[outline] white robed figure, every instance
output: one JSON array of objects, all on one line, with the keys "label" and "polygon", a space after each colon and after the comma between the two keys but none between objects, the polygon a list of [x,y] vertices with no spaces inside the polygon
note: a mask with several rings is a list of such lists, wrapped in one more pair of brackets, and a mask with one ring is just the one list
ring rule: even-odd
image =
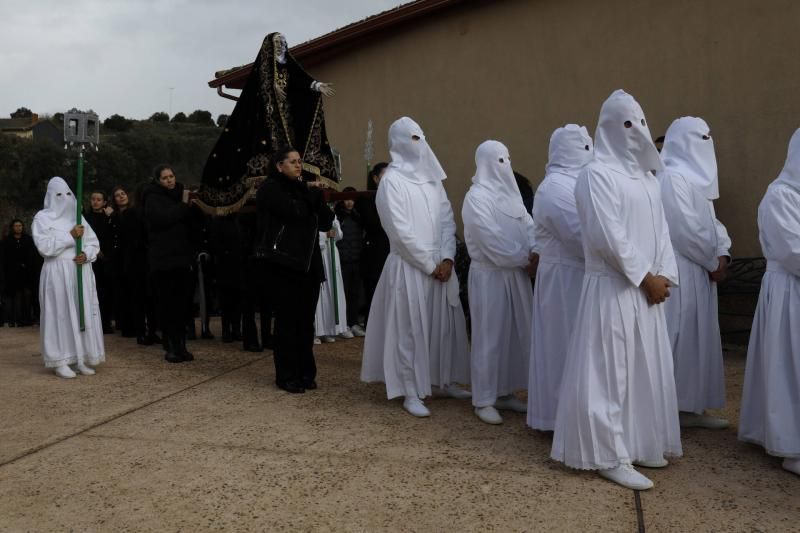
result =
[{"label": "white robed figure", "polygon": [[575,185],[578,174],[593,157],[593,142],[586,128],[572,123],[554,130],[550,140],[548,161],[545,178],[537,189],[532,210],[535,227],[536,248],[540,258],[535,283],[530,370],[528,392],[528,426],[548,432],[554,429],[560,386],[570,337],[575,325],[584,273],[584,257],[581,239],[580,223],[575,202]]},{"label": "white robed figure", "polygon": [[497,408],[525,412],[526,404],[512,395],[514,391],[526,389],[529,361],[530,329],[533,301],[530,278],[533,274],[532,255],[535,245],[533,222],[523,203],[512,169],[508,149],[499,142],[490,140],[481,144],[476,151],[476,173],[464,200],[462,212],[465,240],[471,260],[468,283],[472,330],[471,359],[472,402],[479,420],[492,424],[503,423]]},{"label": "white robed figure", "polygon": [[784,458],[783,468],[800,476],[800,319],[800,209],[800,128],[791,138],[787,160],[781,173],[769,187],[759,206],[758,213],[759,236],[763,252],[767,260],[767,270],[763,278],[749,343],[739,426],[739,439],[760,445],[771,455]]},{"label": "white robed figure", "polygon": [[704,120],[693,116],[676,119],[667,130],[661,156],[666,170],[659,175],[663,203],[679,273],[680,287],[675,287],[664,306],[673,354],[676,388],[681,426],[688,427],[726,428],[728,420],[704,414],[704,409],[725,407],[724,366],[718,316],[717,281],[722,281],[730,259],[731,241],[724,226],[716,218],[713,202],[719,195],[716,157],[709,127]]},{"label": "white robed figure", "polygon": [[469,382],[469,355],[465,319],[459,299],[458,280],[452,268],[455,254],[455,224],[452,209],[442,182],[446,176],[418,125],[411,118],[403,117],[392,124],[389,130],[389,147],[392,160],[383,177],[377,194],[376,205],[381,222],[390,242],[390,253],[383,268],[371,307],[362,363],[361,379],[366,382],[385,382],[388,398],[404,397],[404,409],[414,416],[429,416],[429,412],[421,400],[435,392],[434,388],[455,397],[469,397],[469,393],[451,385]]},{"label": "white robed figure", "polygon": [[[340,335],[345,338],[352,338],[353,336],[347,324],[346,313],[346,304],[340,260],[337,246],[330,247],[330,238],[337,242],[343,238],[343,233],[338,219],[334,219],[333,226],[330,232],[334,237],[329,237],[329,232],[319,232],[319,244],[322,256],[325,278],[321,285],[319,298],[317,304],[315,318],[315,343],[318,343],[320,339],[326,342],[335,342],[335,336]],[[336,313],[336,307],[338,307],[338,323]],[[337,292],[334,298],[334,290]],[[331,258],[333,252],[333,263]],[[334,289],[334,281],[336,285]]]},{"label": "white robed figure", "polygon": [[[94,275],[90,263],[95,260],[100,250],[99,240],[89,224],[85,222],[82,226],[76,226],[75,221],[77,202],[67,183],[61,177],[54,177],[49,181],[44,202],[44,208],[35,215],[32,228],[34,242],[44,261],[40,277],[39,294],[41,308],[40,321],[41,348],[45,366],[54,369],[58,377],[73,379],[76,375],[69,365],[75,365],[80,374],[89,375],[96,373],[87,365],[96,365],[106,360],[101,319]],[[82,272],[85,330],[80,332],[77,271],[77,263],[83,264]],[[82,254],[76,255],[76,238],[82,236]]]},{"label": "white robed figure", "polygon": [[573,468],[599,470],[600,475],[629,488],[640,490],[652,487],[652,482],[633,468],[632,463],[650,467],[667,466],[664,457],[682,455],[671,349],[662,305],[669,293],[668,287],[678,283],[678,273],[661,202],[660,187],[651,170],[661,171],[662,165],[650,135],[642,109],[633,97],[618,89],[603,103],[596,132],[594,158],[579,175],[575,192],[585,258],[585,273],[578,313],[575,321],[560,391],[551,456]]}]

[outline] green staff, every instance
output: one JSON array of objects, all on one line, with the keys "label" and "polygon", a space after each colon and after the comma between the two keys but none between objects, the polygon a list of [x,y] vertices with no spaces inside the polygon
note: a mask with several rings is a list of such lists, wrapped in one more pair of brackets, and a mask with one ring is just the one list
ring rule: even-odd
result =
[{"label": "green staff", "polygon": [[[78,160],[77,174],[76,197],[77,208],[76,221],[76,225],[81,225],[82,221],[83,176],[83,163],[84,161],[83,150],[81,147]],[[80,331],[85,331],[84,301],[83,296],[83,287],[82,264],[77,264],[78,307]],[[82,237],[76,238],[76,255],[82,254]]]},{"label": "green staff", "polygon": [[337,327],[339,324],[339,320],[338,297],[336,269],[335,252],[335,240],[333,237],[329,237],[330,258],[331,264],[331,280],[333,291],[333,298],[335,317],[335,323]]}]

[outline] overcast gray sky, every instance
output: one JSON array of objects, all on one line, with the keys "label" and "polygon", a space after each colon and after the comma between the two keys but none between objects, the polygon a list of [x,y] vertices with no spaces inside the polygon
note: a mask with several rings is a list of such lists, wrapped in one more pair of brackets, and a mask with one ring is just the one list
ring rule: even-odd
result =
[{"label": "overcast gray sky", "polygon": [[168,111],[172,86],[172,113],[206,109],[215,116],[232,111],[234,102],[219,97],[207,84],[216,70],[253,62],[264,36],[273,31],[283,32],[292,46],[327,33],[335,29],[409,1],[404,0],[0,0],[0,117],[5,117],[21,106],[41,114],[63,111],[73,107],[94,109],[103,118],[116,113],[132,118],[146,118],[156,111]]}]

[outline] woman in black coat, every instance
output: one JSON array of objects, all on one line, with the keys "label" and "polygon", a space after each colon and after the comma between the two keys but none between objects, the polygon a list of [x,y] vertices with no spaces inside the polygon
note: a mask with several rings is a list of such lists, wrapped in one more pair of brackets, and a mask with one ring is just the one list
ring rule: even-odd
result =
[{"label": "woman in black coat", "polygon": [[[365,321],[368,319],[371,302],[385,262],[390,250],[388,237],[382,227],[376,206],[374,197],[361,198],[356,204],[356,208],[360,214],[364,235],[363,248],[361,252],[361,275],[364,286],[364,293],[365,307],[364,311]],[[373,191],[377,191],[380,180],[388,165],[384,162],[375,165],[368,174],[367,189]]]},{"label": "woman in black coat", "polygon": [[277,387],[291,393],[301,393],[308,389],[316,389],[316,367],[313,352],[314,326],[315,313],[321,283],[324,279],[323,264],[318,241],[318,233],[330,230],[335,216],[324,200],[322,182],[304,182],[302,176],[302,161],[298,152],[290,147],[277,152],[273,157],[267,180],[260,187],[257,194],[260,240],[257,252],[263,259],[266,277],[274,306],[275,322],[275,339],[274,358]]},{"label": "woman in black coat", "polygon": [[31,236],[24,231],[24,225],[21,220],[16,219],[11,222],[8,235],[2,243],[3,247],[3,264],[0,268],[4,269],[4,288],[6,308],[8,315],[9,326],[31,326],[32,312],[32,286],[37,273],[37,263],[39,256]]},{"label": "woman in black coat", "polygon": [[161,165],[155,169],[153,182],[145,186],[142,195],[145,223],[147,231],[149,268],[154,286],[166,351],[165,360],[172,363],[194,360],[193,356],[186,348],[185,320],[188,315],[192,297],[191,268],[193,256],[190,231],[190,208],[183,198],[184,185],[177,183],[172,167]]}]

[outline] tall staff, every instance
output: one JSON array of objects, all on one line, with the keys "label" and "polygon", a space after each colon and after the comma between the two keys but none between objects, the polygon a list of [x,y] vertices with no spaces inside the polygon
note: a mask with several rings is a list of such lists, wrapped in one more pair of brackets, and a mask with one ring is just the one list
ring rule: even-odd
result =
[{"label": "tall staff", "polygon": [[[98,149],[99,135],[99,124],[98,115],[91,110],[84,112],[74,108],[64,114],[64,130],[65,150],[74,147],[78,149],[78,155],[76,193],[76,225],[82,225],[83,184],[84,152],[87,146]],[[83,264],[77,264],[78,310],[80,331],[85,331],[85,312],[83,294]],[[82,251],[82,236],[76,239],[76,255],[80,255]]]}]

